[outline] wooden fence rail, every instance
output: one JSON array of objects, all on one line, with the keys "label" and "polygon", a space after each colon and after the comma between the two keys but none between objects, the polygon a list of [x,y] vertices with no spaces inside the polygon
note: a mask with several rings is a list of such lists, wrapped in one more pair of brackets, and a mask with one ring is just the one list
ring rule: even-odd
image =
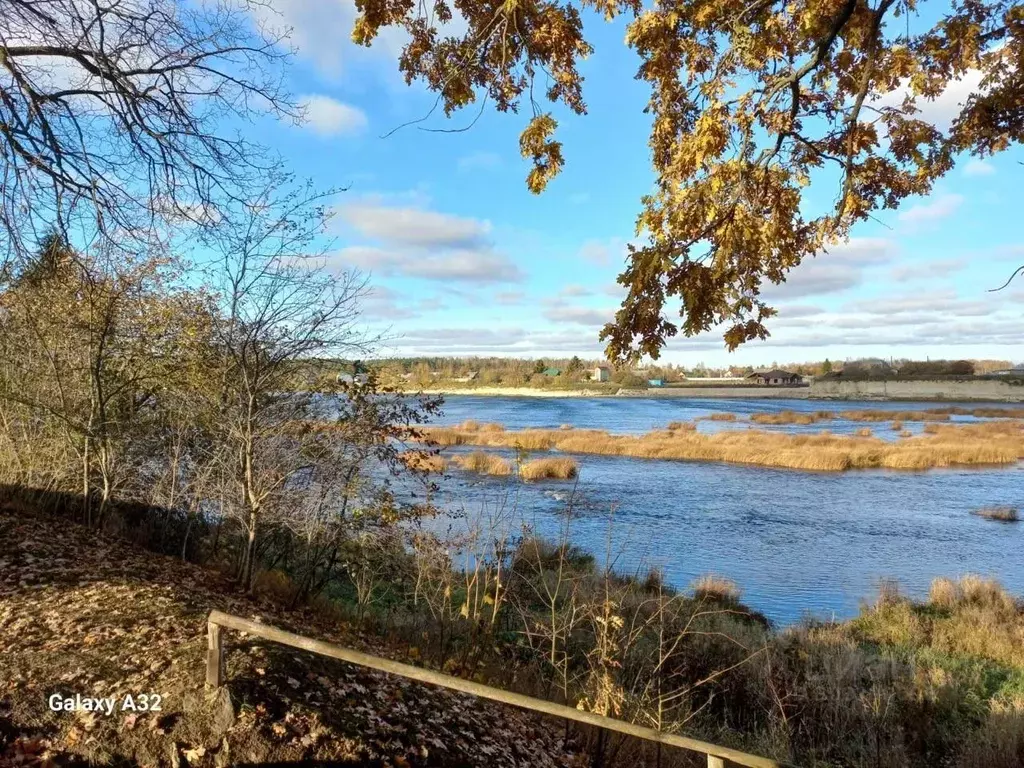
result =
[{"label": "wooden fence rail", "polygon": [[482,698],[620,733],[638,738],[705,754],[708,768],[725,768],[729,766],[742,766],[750,768],[786,768],[782,763],[729,748],[615,719],[536,698],[500,689],[430,670],[371,655],[299,635],[219,611],[212,611],[208,620],[208,649],[206,679],[208,685],[219,688],[224,682],[222,628],[240,631],[275,642],[360,666],[473,695]]}]

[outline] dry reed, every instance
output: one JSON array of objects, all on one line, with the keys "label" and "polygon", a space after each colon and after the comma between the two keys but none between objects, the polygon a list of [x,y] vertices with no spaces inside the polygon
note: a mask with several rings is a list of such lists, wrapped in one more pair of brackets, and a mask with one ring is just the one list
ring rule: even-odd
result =
[{"label": "dry reed", "polygon": [[929,410],[907,411],[881,410],[866,409],[862,410],[850,410],[841,412],[840,417],[847,420],[861,422],[880,422],[893,420],[906,421],[950,421],[950,414],[944,410],[936,409]]},{"label": "dry reed", "polygon": [[855,434],[859,437],[870,437],[873,433],[871,428],[866,427],[860,428],[856,430]]},{"label": "dry reed", "polygon": [[830,413],[826,416],[818,415],[825,412],[821,412],[813,414],[796,412],[791,410],[784,410],[776,413],[759,413],[751,415],[750,420],[755,423],[777,425],[793,424],[806,425],[813,424],[819,421],[833,418]]},{"label": "dry reed", "polygon": [[904,425],[902,421],[898,420],[894,420],[891,425],[891,429],[894,431],[900,431],[904,429]]},{"label": "dry reed", "polygon": [[986,507],[973,511],[972,514],[994,521],[1005,522],[1019,522],[1019,514],[1016,508],[1008,506],[994,506],[992,507]]},{"label": "dry reed", "polygon": [[872,468],[918,470],[936,467],[1002,465],[1015,463],[1024,456],[1024,422],[1000,420],[975,424],[957,425],[927,424],[929,435],[893,442],[874,437],[834,435],[826,431],[816,434],[787,434],[754,429],[725,431],[711,434],[680,430],[658,430],[639,436],[611,434],[602,430],[551,430],[533,429],[496,432],[454,430],[450,428],[429,428],[422,430],[426,438],[442,444],[466,444],[534,450],[558,450],[564,453],[618,455],[655,459],[722,462],[818,471],[837,471]]},{"label": "dry reed", "polygon": [[672,421],[667,426],[668,431],[695,431],[697,427],[696,423],[688,421]]},{"label": "dry reed", "polygon": [[725,577],[713,574],[706,574],[701,576],[692,583],[691,587],[695,598],[713,600],[725,602],[738,602],[741,595],[741,590],[735,582]]},{"label": "dry reed", "polygon": [[578,465],[576,461],[567,457],[550,457],[537,459],[524,463],[520,469],[520,475],[523,480],[530,481],[545,479],[571,479],[576,477],[578,473]]},{"label": "dry reed", "polygon": [[501,476],[507,476],[513,474],[513,464],[506,459],[500,456],[479,451],[475,451],[468,454],[454,456],[452,460],[462,469],[482,474]]},{"label": "dry reed", "polygon": [[446,461],[442,456],[422,451],[410,450],[400,454],[399,459],[409,468],[415,471],[426,472],[435,472],[439,473],[444,471],[446,467]]},{"label": "dry reed", "polygon": [[706,418],[711,421],[730,422],[736,421],[738,417],[733,413],[713,413]]}]

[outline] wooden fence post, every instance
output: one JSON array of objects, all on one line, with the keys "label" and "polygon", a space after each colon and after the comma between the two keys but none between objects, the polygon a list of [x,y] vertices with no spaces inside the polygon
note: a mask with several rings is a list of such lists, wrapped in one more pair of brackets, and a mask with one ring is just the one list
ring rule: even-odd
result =
[{"label": "wooden fence post", "polygon": [[223,651],[221,633],[221,627],[213,622],[208,622],[208,645],[206,679],[206,685],[219,689],[223,682]]},{"label": "wooden fence post", "polygon": [[726,768],[725,762],[722,758],[708,754],[707,757],[707,764],[708,768]]}]

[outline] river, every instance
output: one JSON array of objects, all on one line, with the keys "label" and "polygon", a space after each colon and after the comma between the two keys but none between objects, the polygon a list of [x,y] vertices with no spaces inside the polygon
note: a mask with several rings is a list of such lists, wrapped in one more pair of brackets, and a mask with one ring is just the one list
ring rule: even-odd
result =
[{"label": "river", "polygon": [[[1024,593],[1024,523],[1002,524],[969,514],[984,505],[1024,505],[1024,464],[1008,468],[911,472],[879,470],[819,473],[725,464],[636,459],[627,457],[581,455],[579,481],[548,481],[526,484],[505,478],[478,476],[454,469],[441,481],[443,502],[448,509],[474,516],[512,509],[540,535],[557,538],[569,499],[573,499],[570,540],[603,560],[609,552],[618,571],[633,572],[653,566],[663,569],[667,583],[683,589],[702,573],[717,573],[733,579],[743,590],[743,601],[782,626],[807,616],[844,619],[855,614],[862,600],[874,598],[881,579],[895,579],[905,594],[924,596],[933,577],[974,573],[995,577],[1014,593]],[[759,412],[873,409],[916,410],[937,407],[937,403],[829,403],[801,400],[709,400],[621,398],[535,398],[448,396],[438,424],[455,424],[467,419],[498,422],[509,428],[574,426],[634,434],[722,411],[746,415]],[[767,427],[775,430],[851,432],[866,424],[836,419],[823,425]],[[747,428],[747,423],[701,421],[699,429]],[[869,425],[883,438],[893,434],[886,423]],[[922,425],[907,423],[916,432]]]}]

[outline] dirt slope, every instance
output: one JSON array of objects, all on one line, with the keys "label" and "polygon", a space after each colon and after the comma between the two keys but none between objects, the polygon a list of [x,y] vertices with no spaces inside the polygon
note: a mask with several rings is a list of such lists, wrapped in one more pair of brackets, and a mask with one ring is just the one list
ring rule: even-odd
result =
[{"label": "dirt slope", "polygon": [[[380,653],[343,628],[326,626],[310,614],[286,613],[237,594],[215,573],[146,551],[61,520],[37,518],[21,510],[0,507],[0,766],[80,764],[214,766],[320,761],[327,763],[405,767],[413,765],[548,766],[577,765],[581,761],[559,740],[559,728],[522,712],[297,652],[230,632],[226,633],[229,702],[203,689],[206,615],[213,607],[329,641]],[[114,697],[114,713],[50,711],[48,700],[56,692],[63,697]],[[161,694],[161,713],[142,712],[139,694]],[[126,694],[132,694],[137,711],[123,710]]]}]

